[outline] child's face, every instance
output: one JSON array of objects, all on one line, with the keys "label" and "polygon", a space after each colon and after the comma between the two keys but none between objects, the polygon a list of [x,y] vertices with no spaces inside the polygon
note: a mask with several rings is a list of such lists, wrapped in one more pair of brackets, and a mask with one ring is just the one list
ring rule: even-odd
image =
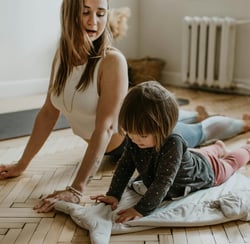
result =
[{"label": "child's face", "polygon": [[136,144],[137,144],[138,147],[143,148],[148,148],[155,147],[156,145],[156,143],[155,136],[154,136],[151,134],[144,135],[140,135],[129,133],[127,133],[127,134],[132,141]]}]

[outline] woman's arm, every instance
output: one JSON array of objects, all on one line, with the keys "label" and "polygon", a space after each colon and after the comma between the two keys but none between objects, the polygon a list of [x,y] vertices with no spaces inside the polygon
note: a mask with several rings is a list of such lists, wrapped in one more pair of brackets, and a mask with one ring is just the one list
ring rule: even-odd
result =
[{"label": "woman's arm", "polygon": [[59,112],[52,104],[50,100],[50,92],[48,92],[47,97],[43,106],[36,117],[33,129],[31,135],[23,153],[21,157],[17,163],[9,165],[0,165],[0,179],[6,179],[6,178],[19,176],[26,168],[29,164],[32,159],[37,153],[39,151],[51,132],[59,116]]},{"label": "woman's arm", "polygon": [[50,96],[48,93],[48,95],[45,102],[43,106],[39,112],[35,120],[34,126],[29,140],[23,154],[18,163],[21,166],[25,169],[34,156],[36,155],[41,148],[44,143],[47,139],[54,127],[59,116],[59,112],[52,104],[50,100]]},{"label": "woman's arm", "polygon": [[74,191],[67,190],[57,191],[49,195],[33,208],[39,212],[48,212],[52,210],[56,200],[63,200],[71,202],[79,202],[80,193],[83,193],[86,185],[90,176],[93,175],[98,168],[105,152],[110,144],[114,144],[112,139],[117,136],[117,127],[119,111],[124,98],[126,96],[128,88],[128,84],[127,63],[125,58],[119,51],[109,51],[107,55],[102,62],[99,71],[99,99],[96,114],[95,129],[88,143],[88,146],[75,179],[72,184]]},{"label": "woman's arm", "polygon": [[125,57],[119,51],[109,51],[108,55],[104,59],[100,67],[99,78],[100,76],[99,91],[100,98],[99,98],[96,116],[95,129],[89,142],[88,146],[77,175],[72,185],[76,190],[83,192],[89,177],[91,175],[96,171],[99,166],[101,161],[114,133],[117,133],[117,128],[118,116],[122,102],[127,93],[128,87],[127,64]]}]

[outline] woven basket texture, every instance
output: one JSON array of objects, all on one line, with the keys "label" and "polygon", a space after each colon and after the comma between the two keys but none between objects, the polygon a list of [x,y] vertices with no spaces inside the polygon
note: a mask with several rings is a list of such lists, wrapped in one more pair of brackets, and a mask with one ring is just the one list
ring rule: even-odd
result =
[{"label": "woven basket texture", "polygon": [[130,71],[130,81],[135,85],[142,82],[151,80],[155,80],[160,82],[161,80],[162,71],[165,65],[165,61],[161,59],[157,58],[145,57],[146,58],[136,59],[127,59],[128,64]]}]

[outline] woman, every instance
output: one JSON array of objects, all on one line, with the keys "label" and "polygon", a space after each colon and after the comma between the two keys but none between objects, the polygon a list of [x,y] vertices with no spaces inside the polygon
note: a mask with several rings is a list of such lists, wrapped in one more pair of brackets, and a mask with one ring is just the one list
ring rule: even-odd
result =
[{"label": "woman", "polygon": [[97,168],[105,152],[110,152],[121,144],[124,138],[117,133],[117,118],[121,104],[127,92],[128,86],[127,65],[126,60],[122,53],[111,46],[110,32],[108,26],[108,11],[109,5],[108,0],[64,0],[62,4],[61,15],[62,31],[58,49],[55,56],[53,64],[50,84],[46,100],[37,117],[34,126],[30,139],[21,158],[17,164],[9,170],[1,170],[3,174],[8,174],[12,176],[16,176],[21,174],[49,136],[58,118],[60,112],[64,113],[70,124],[74,132],[88,142],[88,146],[77,175],[71,186],[64,190],[50,195],[34,207],[39,212],[48,212],[53,208],[53,204],[56,199],[62,199],[72,202],[79,202],[81,196],[89,176],[92,174],[95,167]]}]

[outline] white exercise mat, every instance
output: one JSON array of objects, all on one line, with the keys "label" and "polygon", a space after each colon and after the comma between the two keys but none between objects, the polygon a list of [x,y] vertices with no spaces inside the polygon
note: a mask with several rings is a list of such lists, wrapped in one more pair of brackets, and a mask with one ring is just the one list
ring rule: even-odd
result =
[{"label": "white exercise mat", "polygon": [[220,186],[202,190],[193,193],[184,198],[178,200],[165,202],[162,206],[156,209],[153,213],[148,216],[121,224],[115,224],[116,214],[119,210],[133,206],[139,200],[141,196],[129,189],[125,192],[119,204],[118,208],[113,212],[109,206],[102,203],[92,206],[85,207],[80,205],[60,201],[55,204],[55,209],[61,211],[70,215],[74,222],[83,228],[89,230],[91,240],[93,244],[109,244],[110,234],[119,234],[139,231],[147,229],[151,229],[157,227],[188,227],[213,225],[235,220],[250,221],[250,179],[240,173],[236,173],[226,182]]}]

